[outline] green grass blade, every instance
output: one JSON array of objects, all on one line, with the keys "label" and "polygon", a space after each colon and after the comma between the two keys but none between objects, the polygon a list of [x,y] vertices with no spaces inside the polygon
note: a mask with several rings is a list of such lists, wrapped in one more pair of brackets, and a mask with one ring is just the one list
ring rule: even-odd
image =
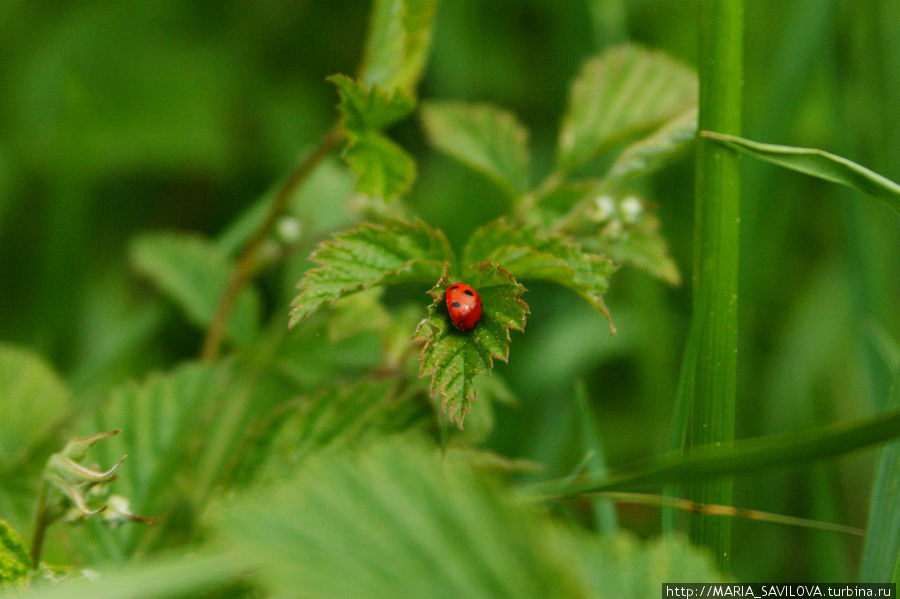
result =
[{"label": "green grass blade", "polygon": [[703,130],[700,135],[737,151],[774,164],[819,178],[850,187],[882,200],[900,215],[900,185],[881,175],[863,166],[844,158],[819,149],[796,147],[761,143],[730,135]]},{"label": "green grass blade", "polygon": [[[693,316],[691,341],[697,344],[697,359],[693,373],[693,395],[685,449],[714,443],[728,445],[734,438],[737,350],[737,311],[740,197],[740,167],[738,154],[723,151],[708,140],[700,140],[697,146],[695,201]],[[743,0],[706,0],[700,4],[699,65],[700,82],[698,128],[740,133],[742,116],[743,61]],[[711,547],[721,568],[727,571],[730,558],[731,528],[729,520],[693,515],[690,520],[690,535],[693,542]],[[690,499],[700,503],[731,504],[732,484],[727,479],[700,483],[690,488]]]},{"label": "green grass blade", "polygon": [[[582,452],[588,456],[587,463],[594,465],[595,469],[601,471],[606,471],[606,462],[600,435],[593,418],[593,413],[589,405],[587,391],[583,381],[579,381],[576,386],[575,393],[578,420],[579,436]],[[598,530],[605,533],[615,531],[618,527],[616,512],[612,500],[596,497],[591,500],[594,521]]]},{"label": "green grass blade", "polygon": [[880,444],[900,436],[900,410],[892,410],[874,417],[801,431],[738,441],[728,448],[712,447],[699,448],[687,456],[665,455],[631,468],[610,470],[606,475],[587,474],[571,485],[563,486],[557,481],[549,481],[535,486],[537,492],[548,495],[568,496],[586,493],[653,488],[676,482],[691,482],[738,475],[774,467],[797,466],[845,454],[862,448]]},{"label": "green grass blade", "polygon": [[[893,570],[900,559],[900,441],[895,441],[884,447],[881,451],[875,477],[869,511],[869,518],[860,571],[860,582],[882,582],[890,579]],[[895,366],[896,372],[888,408],[893,409],[900,407],[900,367]]]}]

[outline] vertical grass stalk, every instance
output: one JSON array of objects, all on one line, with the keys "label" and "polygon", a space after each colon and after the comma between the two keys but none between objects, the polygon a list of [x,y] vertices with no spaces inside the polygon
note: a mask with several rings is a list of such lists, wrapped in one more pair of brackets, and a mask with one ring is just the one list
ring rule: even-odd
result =
[{"label": "vertical grass stalk", "polygon": [[[738,272],[740,184],[738,156],[701,138],[697,143],[693,280],[694,309],[690,342],[696,344],[696,359],[693,372],[684,374],[692,377],[691,415],[685,440],[686,449],[706,444],[729,444],[734,438],[734,428],[737,337],[737,294]],[[700,91],[698,128],[739,135],[741,130],[743,39],[743,0],[700,0],[699,61]],[[721,568],[727,569],[730,559],[731,523],[726,519],[692,515],[690,530],[692,541],[711,547]],[[732,504],[732,484],[729,479],[690,485],[690,498],[697,503]]]}]

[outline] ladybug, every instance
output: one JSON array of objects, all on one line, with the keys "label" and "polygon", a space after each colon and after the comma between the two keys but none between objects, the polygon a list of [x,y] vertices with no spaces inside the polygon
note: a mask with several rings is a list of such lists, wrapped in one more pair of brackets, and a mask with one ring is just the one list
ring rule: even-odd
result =
[{"label": "ladybug", "polygon": [[461,331],[471,330],[482,316],[482,303],[479,294],[470,286],[464,283],[459,282],[451,285],[446,289],[445,296],[447,309],[454,324]]}]

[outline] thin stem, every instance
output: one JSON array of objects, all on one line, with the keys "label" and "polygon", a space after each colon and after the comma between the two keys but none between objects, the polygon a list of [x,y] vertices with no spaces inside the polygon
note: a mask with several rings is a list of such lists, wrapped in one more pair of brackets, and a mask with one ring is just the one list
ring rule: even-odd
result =
[{"label": "thin stem", "polygon": [[278,191],[271,203],[268,212],[251,239],[247,243],[239,256],[206,334],[201,355],[203,362],[212,363],[218,356],[228,320],[240,291],[254,273],[256,261],[256,252],[269,233],[291,197],[319,163],[324,158],[331,152],[344,135],[343,127],[337,126],[328,132],[317,147],[291,174]]},{"label": "thin stem", "polygon": [[33,569],[38,569],[46,530],[50,523],[50,519],[48,515],[47,497],[48,485],[46,481],[42,480],[40,487],[33,528],[31,545],[29,554],[31,559]]},{"label": "thin stem", "polygon": [[[697,359],[693,366],[693,396],[689,402],[691,413],[685,447],[730,444],[734,437],[737,348],[737,302],[740,183],[738,154],[715,146],[707,139],[699,138],[697,145],[693,287],[694,303],[691,342],[696,343]],[[743,0],[700,0],[699,60],[700,91],[698,125],[700,130],[711,130],[738,135],[741,129],[743,45]],[[693,541],[712,548],[722,569],[727,570],[730,560],[731,527],[728,520],[695,515],[691,517],[690,533]],[[726,479],[691,485],[690,498],[697,503],[732,504],[732,481]]]}]

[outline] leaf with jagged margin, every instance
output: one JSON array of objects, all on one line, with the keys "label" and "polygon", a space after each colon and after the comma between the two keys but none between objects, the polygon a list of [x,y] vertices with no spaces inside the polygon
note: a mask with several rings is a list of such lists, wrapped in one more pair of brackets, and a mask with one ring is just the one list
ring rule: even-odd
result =
[{"label": "leaf with jagged margin", "polygon": [[365,50],[361,79],[368,85],[376,84],[388,91],[396,89],[406,92],[413,92],[423,70],[430,46],[433,26],[438,0],[374,0]]},{"label": "leaf with jagged margin", "polygon": [[44,359],[29,350],[8,345],[0,345],[0,408],[2,423],[0,427],[0,473],[10,476],[37,447],[48,442],[53,433],[68,416],[70,392],[57,374]]},{"label": "leaf with jagged margin", "polygon": [[649,174],[664,166],[685,151],[695,141],[697,129],[697,108],[691,108],[669,121],[649,136],[625,148],[604,177],[605,181],[619,185],[635,177]]},{"label": "leaf with jagged margin", "polygon": [[421,110],[421,118],[429,142],[437,149],[488,177],[515,199],[529,188],[529,174],[528,131],[511,113],[487,104],[469,104],[458,102],[430,102],[424,104]]},{"label": "leaf with jagged margin", "polygon": [[585,250],[569,238],[561,235],[543,233],[535,227],[514,226],[502,218],[484,225],[473,233],[464,249],[464,262],[471,263],[486,261],[497,263],[511,272],[518,280],[539,279],[559,284],[574,291],[609,320],[610,316],[601,295],[608,289],[609,279],[616,268],[609,259]]},{"label": "leaf with jagged margin", "polygon": [[4,520],[0,519],[0,591],[12,588],[19,588],[27,586],[30,578],[29,573],[31,569],[31,561],[23,543],[18,535]]},{"label": "leaf with jagged margin", "polygon": [[214,513],[215,527],[224,534],[223,545],[235,556],[235,561],[262,569],[260,579],[277,596],[329,598],[348,597],[388,598],[409,597],[488,599],[589,598],[587,577],[572,539],[538,509],[515,500],[489,473],[476,469],[466,455],[459,453],[449,459],[432,444],[412,437],[400,443],[392,438],[362,451],[318,455],[307,461],[295,476],[265,493],[246,496]]},{"label": "leaf with jagged margin", "polygon": [[653,206],[638,196],[608,187],[602,182],[593,180],[562,184],[538,198],[534,212],[545,227],[552,227],[564,220],[566,232],[572,235],[585,249],[600,253],[611,258],[615,263],[635,266],[672,285],[680,285],[681,278],[677,265],[670,255],[667,242],[660,232],[660,222]]},{"label": "leaf with jagged margin", "polygon": [[[180,307],[194,324],[205,328],[211,323],[223,294],[227,286],[233,266],[227,255],[208,240],[197,234],[170,232],[148,232],[140,235],[131,241],[129,250],[131,262],[136,270],[151,280],[160,290]],[[230,340],[246,346],[254,340],[258,331],[261,301],[255,288],[246,286],[239,294],[227,324],[226,334]]]},{"label": "leaf with jagged margin", "polygon": [[818,149],[787,146],[761,143],[730,135],[703,130],[701,137],[708,138],[734,150],[785,168],[856,189],[883,201],[895,212],[900,214],[900,185],[865,167],[840,156]]},{"label": "leaf with jagged margin", "polygon": [[364,224],[336,236],[331,240],[322,243],[310,258],[318,266],[308,271],[298,285],[300,292],[293,301],[289,326],[292,326],[323,305],[349,294],[381,285],[411,282],[431,283],[440,277],[446,263],[454,261],[452,251],[443,233],[430,227],[418,218],[413,224],[395,220],[388,221],[386,225]]},{"label": "leaf with jagged margin", "polygon": [[430,393],[433,399],[438,400],[444,413],[461,428],[466,414],[477,395],[473,380],[477,374],[493,369],[493,359],[508,360],[510,338],[509,329],[524,330],[528,306],[520,297],[526,289],[514,279],[512,274],[495,264],[484,262],[471,265],[462,273],[463,280],[475,288],[482,299],[482,316],[472,330],[463,332],[453,325],[447,312],[444,293],[451,281],[447,269],[429,292],[434,300],[429,307],[427,316],[419,323],[411,342],[424,344],[419,359],[419,378],[431,375]]},{"label": "leaf with jagged margin", "polygon": [[360,449],[388,436],[424,429],[432,424],[433,414],[423,398],[398,393],[396,381],[392,378],[365,379],[353,384],[330,387],[298,402],[292,412],[272,414],[273,424],[270,430],[277,430],[269,452],[270,456],[263,465],[262,480],[281,478],[294,472],[304,461],[312,456],[349,449]]},{"label": "leaf with jagged margin", "polygon": [[377,131],[369,131],[364,134],[351,140],[343,152],[343,157],[357,176],[355,187],[357,191],[371,197],[390,200],[406,194],[416,177],[416,166],[414,160],[405,150],[385,135]]},{"label": "leaf with jagged margin", "polygon": [[[196,458],[209,449],[214,424],[221,414],[234,382],[233,370],[227,362],[214,364],[186,364],[173,371],[153,374],[140,383],[127,383],[111,391],[102,405],[82,427],[87,430],[108,430],[121,429],[121,433],[93,447],[92,453],[97,462],[103,464],[113,463],[124,454],[128,456],[127,467],[121,469],[110,489],[113,493],[123,496],[130,502],[130,511],[141,515],[163,517],[179,506],[183,509],[187,489],[197,485],[196,476],[202,461]],[[100,521],[87,521],[82,539],[85,548],[90,547],[104,559],[120,559],[132,555],[146,535],[153,534],[153,528],[129,525],[110,530]],[[197,430],[205,431],[206,435],[198,436]]]},{"label": "leaf with jagged margin", "polygon": [[369,87],[343,74],[335,74],[326,79],[337,86],[340,97],[339,109],[342,115],[342,124],[349,135],[361,135],[370,130],[381,130],[410,114],[415,106],[415,101],[411,94],[396,90],[389,92],[383,90],[376,85]]},{"label": "leaf with jagged margin", "polygon": [[697,105],[697,78],[692,69],[663,53],[646,49],[635,45],[624,45],[612,48],[601,55],[587,61],[574,81],[570,91],[568,108],[563,118],[558,144],[557,166],[563,172],[570,172],[600,153],[631,137],[660,126],[668,120]]}]

